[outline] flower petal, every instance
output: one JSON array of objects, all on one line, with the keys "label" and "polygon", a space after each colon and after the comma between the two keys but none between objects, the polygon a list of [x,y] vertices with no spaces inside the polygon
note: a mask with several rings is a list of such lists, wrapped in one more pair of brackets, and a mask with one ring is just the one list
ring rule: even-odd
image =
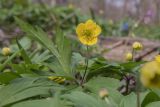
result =
[{"label": "flower petal", "polygon": [[79,36],[84,35],[82,34],[84,29],[85,29],[85,24],[83,23],[81,23],[77,26],[76,31],[77,35]]},{"label": "flower petal", "polygon": [[90,39],[90,42],[89,40],[87,45],[93,45],[97,43],[98,40],[99,39],[95,37],[95,38]]},{"label": "flower petal", "polygon": [[97,43],[98,39],[95,37],[89,37],[83,36],[79,36],[79,39],[82,44],[87,45],[93,45]]},{"label": "flower petal", "polygon": [[86,28],[93,31],[94,33],[94,29],[95,30],[97,25],[96,24],[93,20],[89,19],[90,20],[86,21],[85,26],[86,24]]},{"label": "flower petal", "polygon": [[94,22],[94,21],[90,19],[86,21],[85,24],[88,25],[95,23]]},{"label": "flower petal", "polygon": [[145,64],[144,65],[141,69],[141,81],[144,86],[151,88],[160,88],[160,79],[159,81],[160,73],[160,68],[159,64],[155,61],[150,61],[152,62],[149,62]]},{"label": "flower petal", "polygon": [[102,31],[100,26],[98,25],[97,25],[95,30],[94,33],[94,34],[96,37],[100,35],[101,31]]}]

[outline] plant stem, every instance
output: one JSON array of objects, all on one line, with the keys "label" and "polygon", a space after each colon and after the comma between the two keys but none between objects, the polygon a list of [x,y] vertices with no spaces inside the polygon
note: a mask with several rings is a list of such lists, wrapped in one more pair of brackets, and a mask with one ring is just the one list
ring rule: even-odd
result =
[{"label": "plant stem", "polygon": [[105,97],[105,100],[107,104],[111,104],[110,103],[107,97]]},{"label": "plant stem", "polygon": [[[141,107],[140,102],[140,98],[139,85],[139,72],[136,72],[136,88],[137,102],[137,107]],[[132,58],[133,63],[135,61],[135,57],[134,59],[135,54],[136,54],[134,49],[133,48],[132,53],[133,57]]]},{"label": "plant stem", "polygon": [[[128,94],[129,92],[129,86],[130,80],[126,74],[124,75],[125,77],[126,81],[126,85],[125,89],[126,87],[126,92],[124,93]],[[130,61],[134,62],[135,61],[134,57],[135,55],[135,51],[132,47],[132,60]]]},{"label": "plant stem", "polygon": [[87,55],[85,60],[86,68],[85,66],[85,71],[81,81],[81,87],[83,85],[87,72],[89,60],[88,59],[89,51],[88,47],[89,48],[87,45]]},{"label": "plant stem", "polygon": [[140,94],[138,90],[137,93],[137,107],[140,107]]},{"label": "plant stem", "polygon": [[132,60],[134,63],[135,59],[135,51],[136,50],[132,49]]},{"label": "plant stem", "polygon": [[113,107],[112,106],[108,98],[106,96],[104,99],[105,101],[109,106],[109,107]]},{"label": "plant stem", "polygon": [[139,73],[137,71],[137,75],[136,79],[137,77],[136,81],[137,80],[136,84],[136,88],[137,100],[137,107],[141,107],[140,102],[140,98],[139,85],[139,81],[138,76],[139,78]]},{"label": "plant stem", "polygon": [[130,93],[129,92],[129,84],[130,80],[126,75],[126,94]]}]

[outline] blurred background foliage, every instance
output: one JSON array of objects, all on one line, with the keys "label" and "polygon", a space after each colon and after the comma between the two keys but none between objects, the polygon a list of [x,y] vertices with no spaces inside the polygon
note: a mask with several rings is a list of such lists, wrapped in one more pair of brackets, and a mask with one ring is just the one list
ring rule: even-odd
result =
[{"label": "blurred background foliage", "polygon": [[74,31],[75,27],[78,23],[90,18],[94,19],[97,23],[101,25],[103,30],[103,36],[130,36],[145,37],[155,39],[160,39],[160,30],[159,32],[160,24],[159,26],[160,12],[159,10],[160,6],[160,0],[154,0],[156,2],[152,2],[153,0],[99,0],[91,0],[93,1],[87,0],[24,0],[26,1],[18,0],[0,0],[0,29],[3,29],[7,34],[11,35],[15,35],[19,30],[16,24],[15,25],[14,17],[18,17],[35,26],[39,26],[49,33],[54,33],[53,29],[59,26],[70,35],[74,35]]}]

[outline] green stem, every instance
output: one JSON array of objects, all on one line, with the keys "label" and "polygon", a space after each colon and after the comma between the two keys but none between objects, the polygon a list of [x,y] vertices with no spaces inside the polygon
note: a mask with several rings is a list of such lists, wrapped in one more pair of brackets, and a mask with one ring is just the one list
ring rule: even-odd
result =
[{"label": "green stem", "polygon": [[136,50],[132,49],[132,60],[134,63],[135,59],[135,51]]},{"label": "green stem", "polygon": [[126,96],[129,92],[129,83],[130,81],[128,77],[126,76],[125,75],[126,81]]},{"label": "green stem", "polygon": [[[137,72],[136,75],[136,88],[137,102],[137,107],[141,107],[140,102],[140,98],[139,85],[139,72]],[[134,52],[136,52],[133,48],[132,53],[133,57],[132,58],[133,63],[135,60],[135,58],[134,57],[136,53]]]},{"label": "green stem", "polygon": [[89,51],[88,47],[89,48],[87,45],[87,55],[85,61],[86,65],[84,74],[81,81],[81,87],[83,85],[87,72],[89,60],[88,59]]},{"label": "green stem", "polygon": [[112,106],[108,98],[106,96],[104,99],[105,101],[109,106],[109,107],[113,107]]},{"label": "green stem", "polygon": [[138,90],[137,93],[137,107],[140,107],[140,94]]},{"label": "green stem", "polygon": [[105,99],[106,103],[110,105],[110,103],[107,97],[105,97]]},{"label": "green stem", "polygon": [[137,71],[137,75],[136,79],[137,77],[136,81],[137,80],[136,84],[136,88],[137,100],[137,107],[141,107],[140,102],[140,98],[139,85],[139,81],[138,76],[139,78],[139,73]]}]

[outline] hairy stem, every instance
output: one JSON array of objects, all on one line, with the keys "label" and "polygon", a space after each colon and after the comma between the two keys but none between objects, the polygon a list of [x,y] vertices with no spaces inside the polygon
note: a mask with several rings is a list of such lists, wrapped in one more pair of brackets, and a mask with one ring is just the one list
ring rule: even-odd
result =
[{"label": "hairy stem", "polygon": [[89,60],[88,61],[89,50],[88,49],[89,47],[87,45],[87,55],[85,60],[86,68],[85,66],[85,71],[81,81],[81,87],[83,85],[87,72]]}]

